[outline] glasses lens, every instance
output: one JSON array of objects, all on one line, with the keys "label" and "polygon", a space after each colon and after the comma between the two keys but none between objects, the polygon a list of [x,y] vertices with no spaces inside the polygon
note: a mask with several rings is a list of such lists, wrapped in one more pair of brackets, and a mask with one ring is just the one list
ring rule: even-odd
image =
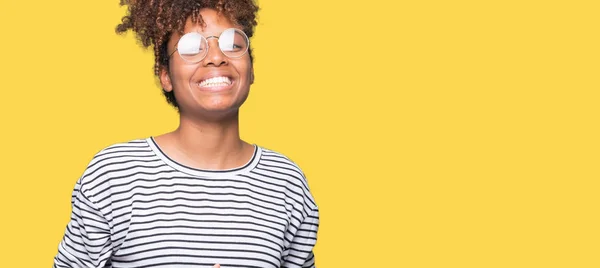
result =
[{"label": "glasses lens", "polygon": [[205,38],[201,34],[196,32],[191,32],[193,33],[188,33],[181,37],[178,43],[178,47],[177,48],[178,52],[183,59],[188,62],[198,62],[202,60],[205,56],[207,52],[207,42]]},{"label": "glasses lens", "polygon": [[232,28],[226,30],[220,35],[219,40],[219,46],[222,52],[227,56],[233,58],[237,58],[243,56],[247,52],[249,44],[248,38],[244,32],[238,29]]}]

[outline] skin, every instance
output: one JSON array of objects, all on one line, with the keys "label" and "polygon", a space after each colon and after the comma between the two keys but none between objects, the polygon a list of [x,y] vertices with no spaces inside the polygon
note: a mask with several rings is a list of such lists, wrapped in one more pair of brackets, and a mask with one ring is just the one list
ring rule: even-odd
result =
[{"label": "skin", "polygon": [[[182,164],[199,169],[210,170],[220,170],[236,168],[244,165],[250,160],[254,152],[254,146],[242,140],[239,134],[239,109],[247,98],[253,79],[253,69],[248,52],[241,58],[231,59],[227,57],[219,50],[217,38],[209,38],[209,53],[201,62],[194,64],[186,63],[176,51],[170,58],[168,68],[162,66],[159,77],[163,90],[174,91],[179,107],[180,122],[178,128],[171,132],[155,137],[157,144],[170,158]],[[190,32],[198,32],[205,36],[218,36],[226,29],[240,27],[212,9],[201,9],[200,14],[204,21],[205,25],[193,24],[189,18],[184,29],[184,34]],[[229,76],[232,80],[232,86],[215,90],[199,87],[199,82],[206,78],[216,76]],[[173,33],[168,42],[168,53],[174,52],[181,34]]]}]

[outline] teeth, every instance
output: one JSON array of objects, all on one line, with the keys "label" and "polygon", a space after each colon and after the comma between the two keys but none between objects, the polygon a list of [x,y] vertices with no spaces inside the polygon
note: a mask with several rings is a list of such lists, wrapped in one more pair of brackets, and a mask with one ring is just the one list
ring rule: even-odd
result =
[{"label": "teeth", "polygon": [[206,79],[200,82],[199,85],[201,87],[207,87],[222,86],[226,86],[231,84],[231,80],[227,77],[220,76],[222,77],[214,77]]}]

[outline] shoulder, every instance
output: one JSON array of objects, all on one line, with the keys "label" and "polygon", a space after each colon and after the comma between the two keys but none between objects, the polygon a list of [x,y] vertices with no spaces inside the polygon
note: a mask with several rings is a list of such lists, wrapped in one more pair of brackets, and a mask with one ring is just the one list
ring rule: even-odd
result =
[{"label": "shoulder", "polygon": [[262,151],[259,163],[256,167],[257,171],[266,174],[272,175],[282,179],[286,180],[286,191],[295,196],[302,197],[304,204],[316,210],[316,204],[313,196],[310,191],[309,182],[304,172],[299,165],[286,155],[280,152],[262,147],[261,148]]},{"label": "shoulder", "polygon": [[83,174],[78,181],[82,191],[91,190],[104,183],[110,177],[111,173],[128,170],[134,168],[142,163],[147,162],[154,161],[155,155],[152,149],[149,145],[146,139],[136,139],[128,141],[110,144],[99,151],[92,157]]},{"label": "shoulder", "polygon": [[262,150],[261,157],[259,164],[260,164],[266,168],[287,170],[291,175],[300,177],[299,179],[306,181],[305,175],[302,169],[292,160],[287,156],[277,151],[261,147]]},{"label": "shoulder", "polygon": [[91,162],[98,161],[104,156],[110,154],[117,154],[117,155],[129,152],[137,152],[145,150],[150,150],[149,144],[146,139],[136,139],[123,142],[115,143],[105,147],[95,154]]}]

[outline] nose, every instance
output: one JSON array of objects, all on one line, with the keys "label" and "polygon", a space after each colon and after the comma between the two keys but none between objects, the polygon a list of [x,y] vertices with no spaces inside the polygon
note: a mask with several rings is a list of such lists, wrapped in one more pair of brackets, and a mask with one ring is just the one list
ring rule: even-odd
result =
[{"label": "nose", "polygon": [[209,36],[208,41],[209,45],[208,48],[208,52],[204,60],[203,65],[206,66],[212,66],[210,65],[217,67],[228,63],[227,58],[220,49],[219,47],[218,40],[217,38],[210,38]]}]

